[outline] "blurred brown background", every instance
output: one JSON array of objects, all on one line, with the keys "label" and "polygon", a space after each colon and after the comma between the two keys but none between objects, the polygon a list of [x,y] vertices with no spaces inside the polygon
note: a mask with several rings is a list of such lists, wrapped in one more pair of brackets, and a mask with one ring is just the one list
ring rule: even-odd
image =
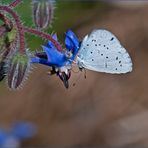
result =
[{"label": "blurred brown background", "polygon": [[[129,52],[132,58],[134,66],[133,72],[125,75],[113,75],[88,71],[87,72],[87,79],[85,80],[82,73],[81,79],[77,82],[75,87],[71,86],[79,76],[79,74],[72,73],[71,84],[70,89],[66,90],[60,80],[56,76],[50,77],[47,75],[48,67],[40,66],[36,66],[23,89],[17,92],[10,91],[3,85],[0,86],[0,124],[7,126],[11,123],[20,120],[30,121],[34,123],[38,126],[38,133],[36,137],[29,141],[23,144],[23,146],[129,146],[133,145],[138,146],[148,146],[147,137],[148,139],[148,57],[148,4],[144,3],[130,3],[121,5],[119,4],[112,4],[96,2],[90,2],[90,8],[89,5],[82,10],[80,15],[75,15],[75,7],[73,7],[77,2],[71,1],[71,7],[67,7],[65,3],[60,5],[65,14],[71,14],[71,17],[67,15],[67,22],[72,22],[74,23],[65,24],[63,30],[57,29],[62,36],[67,29],[72,28],[81,39],[87,34],[91,32],[93,29],[102,28],[108,29],[118,37],[122,44]],[[85,5],[84,1],[81,5]],[[73,9],[73,13],[71,13],[71,9]],[[62,18],[60,20],[62,23]]]}]

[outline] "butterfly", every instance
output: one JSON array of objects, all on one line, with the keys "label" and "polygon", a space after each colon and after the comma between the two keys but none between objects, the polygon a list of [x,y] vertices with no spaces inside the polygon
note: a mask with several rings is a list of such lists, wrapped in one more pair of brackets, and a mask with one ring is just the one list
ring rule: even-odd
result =
[{"label": "butterfly", "polygon": [[[65,41],[65,42],[67,49],[74,49],[75,52],[76,50],[77,55],[75,60],[77,64],[80,69],[84,69],[83,68],[99,72],[102,72],[114,74],[120,74],[130,72],[132,71],[132,61],[127,51],[120,43],[116,36],[114,35],[110,32],[106,30],[98,29],[100,30],[94,30],[90,35],[86,35],[83,40],[79,46],[80,47],[77,46],[78,44],[72,41],[77,41],[76,36],[74,36],[72,37],[76,39],[72,39],[67,42],[67,37]],[[72,45],[70,47],[70,41]],[[70,33],[71,31],[67,32]],[[75,44],[75,48],[74,46]]]},{"label": "butterfly", "polygon": [[[79,41],[79,40],[75,33],[70,30],[68,30],[65,34],[65,42],[66,50],[62,52],[58,51],[55,47],[52,42],[49,41],[47,45],[46,46],[42,46],[44,51],[45,52],[39,53],[37,53],[35,57],[32,60],[33,63],[38,63],[50,66],[52,69],[51,73],[56,73],[64,83],[65,87],[68,88],[68,81],[70,77],[71,73],[72,63],[76,63],[80,70],[85,69],[91,70],[99,72],[102,72],[114,74],[120,74],[130,72],[132,71],[132,61],[127,51],[120,43],[120,42],[115,35],[114,35],[110,32],[106,30],[98,29],[90,33],[90,35],[86,35],[82,41]],[[53,37],[58,43],[58,40],[56,34],[55,35],[54,33]]]}]

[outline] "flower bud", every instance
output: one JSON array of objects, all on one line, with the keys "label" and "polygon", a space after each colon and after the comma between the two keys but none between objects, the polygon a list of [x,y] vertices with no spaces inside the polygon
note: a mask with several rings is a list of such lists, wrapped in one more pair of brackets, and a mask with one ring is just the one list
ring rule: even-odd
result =
[{"label": "flower bud", "polygon": [[30,59],[28,54],[26,51],[26,54],[22,54],[18,52],[15,52],[11,58],[9,59],[8,64],[8,70],[7,75],[8,87],[13,90],[15,90],[19,88],[20,88],[20,85],[21,87],[24,81],[28,75],[30,68]]},{"label": "flower bud", "polygon": [[5,54],[7,49],[6,48],[6,41],[5,43],[6,39],[6,35],[7,33],[4,26],[1,26],[0,29],[0,36],[1,34],[0,39],[0,81],[1,81],[5,78],[6,70],[5,64],[6,56]]},{"label": "flower bud", "polygon": [[[4,78],[6,74],[7,70],[6,63],[8,56],[9,54],[10,56],[10,52],[13,45],[15,41],[16,35],[15,37],[16,33],[14,30],[10,30],[12,31],[7,33],[6,31],[0,38],[0,80],[1,82]],[[1,30],[1,26],[0,28]]]},{"label": "flower bud", "polygon": [[33,16],[34,22],[37,28],[41,29],[45,29],[46,28],[50,25],[51,25],[53,19],[54,13],[54,0],[33,0]]}]

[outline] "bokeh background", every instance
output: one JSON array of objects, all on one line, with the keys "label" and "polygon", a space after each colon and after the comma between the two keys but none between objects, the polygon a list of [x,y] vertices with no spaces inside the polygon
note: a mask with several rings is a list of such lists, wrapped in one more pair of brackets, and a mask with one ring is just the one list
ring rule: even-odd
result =
[{"label": "bokeh background", "polygon": [[[5,82],[0,83],[0,125],[8,127],[12,123],[19,121],[28,121],[34,123],[38,128],[38,132],[35,137],[23,143],[22,146],[110,146],[148,146],[148,68],[148,4],[144,1],[116,1],[112,2],[108,1],[84,1],[76,0],[68,1],[58,0],[55,12],[55,19],[52,27],[45,31],[50,33],[57,32],[59,37],[60,42],[64,44],[64,32],[69,29],[72,29],[78,35],[79,39],[83,39],[83,37],[94,29],[98,29],[100,28],[107,29],[114,33],[119,39],[124,47],[128,50],[132,58],[134,66],[132,73],[121,75],[113,75],[88,71],[87,72],[87,79],[83,79],[83,74],[72,73],[72,77],[70,83],[70,87],[67,91],[60,80],[55,76],[50,77],[47,75],[48,67],[40,66],[36,66],[22,90],[15,92],[11,91],[5,86]],[[25,24],[33,27],[31,16],[31,5],[29,0],[24,0],[24,3],[17,8],[17,10]],[[28,46],[31,50],[40,49],[40,45],[47,42],[37,37],[26,35],[26,39]],[[1,3],[6,3],[12,0],[0,0]],[[76,82],[75,86],[71,85]]]}]

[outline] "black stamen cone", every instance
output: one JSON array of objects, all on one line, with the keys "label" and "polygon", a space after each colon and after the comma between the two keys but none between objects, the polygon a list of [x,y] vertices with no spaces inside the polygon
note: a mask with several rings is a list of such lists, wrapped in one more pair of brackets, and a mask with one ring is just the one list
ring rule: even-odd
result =
[{"label": "black stamen cone", "polygon": [[63,73],[58,74],[60,78],[63,82],[65,87],[68,89],[69,87],[69,81],[68,83],[69,77],[64,73],[66,72],[61,72]]}]

